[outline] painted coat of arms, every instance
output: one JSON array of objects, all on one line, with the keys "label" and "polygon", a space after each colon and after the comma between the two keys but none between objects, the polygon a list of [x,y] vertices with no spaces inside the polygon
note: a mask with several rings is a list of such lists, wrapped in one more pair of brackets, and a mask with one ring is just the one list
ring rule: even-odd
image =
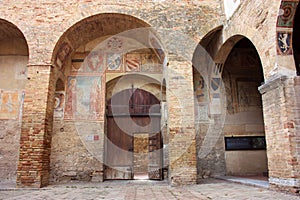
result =
[{"label": "painted coat of arms", "polygon": [[117,53],[111,53],[107,54],[107,70],[109,71],[113,71],[120,72],[122,69],[122,55],[121,55]]},{"label": "painted coat of arms", "polygon": [[292,43],[292,34],[288,32],[277,32],[277,51],[279,55],[291,55],[292,53],[292,49],[291,45]]},{"label": "painted coat of arms", "polygon": [[125,62],[126,60],[126,70],[127,72],[136,71],[140,71],[141,59],[141,55],[139,54],[127,54],[126,57]]},{"label": "painted coat of arms", "polygon": [[104,57],[102,52],[100,51],[93,51],[87,56],[86,61],[87,66],[88,66],[86,71],[89,72],[103,72],[104,64]]}]

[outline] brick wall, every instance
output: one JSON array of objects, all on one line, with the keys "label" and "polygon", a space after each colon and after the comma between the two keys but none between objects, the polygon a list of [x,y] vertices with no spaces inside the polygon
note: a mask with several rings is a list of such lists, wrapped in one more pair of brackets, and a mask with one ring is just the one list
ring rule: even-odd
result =
[{"label": "brick wall", "polygon": [[49,164],[49,159],[51,147],[51,138],[53,122],[53,115],[54,85],[54,78],[51,79],[50,75],[53,69],[52,66],[47,65],[43,66],[28,66],[28,78],[30,79],[26,85],[26,95],[24,101],[24,107],[23,112],[21,133],[20,142],[20,152],[17,176],[17,185],[25,187],[39,187],[47,185],[49,181],[49,173],[50,169]]},{"label": "brick wall", "polygon": [[300,185],[299,178],[299,135],[298,131],[299,115],[299,104],[298,100],[299,86],[299,77],[293,77],[289,78],[285,76],[280,76],[268,82],[264,85],[260,87],[260,92],[262,93],[265,124],[267,148],[269,175],[269,181],[272,187],[278,187],[291,190],[295,192],[299,189]]},{"label": "brick wall", "polygon": [[[265,80],[278,73],[293,75],[295,70],[292,56],[280,57],[276,55],[276,24],[280,1],[244,0],[238,9],[229,20],[225,21],[222,9],[222,2],[218,0],[196,1],[131,1],[123,0],[116,3],[102,0],[94,1],[81,1],[47,0],[34,5],[28,1],[13,2],[8,0],[3,0],[0,10],[0,18],[8,20],[17,26],[24,35],[28,45],[29,53],[28,77],[30,78],[26,86],[21,137],[20,158],[19,162],[17,183],[21,187],[25,186],[40,187],[47,184],[49,179],[49,160],[52,134],[57,139],[69,136],[58,131],[61,127],[54,128],[57,135],[53,134],[52,127],[53,104],[55,83],[58,75],[65,81],[64,75],[57,71],[55,60],[57,53],[64,41],[70,42],[72,47],[76,48],[92,39],[92,33],[98,34],[102,26],[109,27],[103,22],[84,23],[96,19],[101,19],[102,15],[94,16],[103,13],[119,13],[134,16],[133,25],[137,23],[136,27],[149,25],[157,29],[166,48],[166,53],[170,55],[169,69],[176,71],[177,75],[170,72],[164,73],[169,89],[167,93],[169,136],[170,176],[172,184],[194,183],[196,179],[196,147],[195,138],[193,92],[191,61],[194,49],[186,49],[189,43],[198,44],[203,36],[215,27],[223,25],[223,42],[235,35],[244,35],[252,41],[258,52],[263,65]],[[297,98],[286,98],[290,97],[297,97],[298,83],[296,77],[293,82],[289,77],[284,84],[263,93],[264,109],[264,117],[267,124],[266,130],[267,134],[268,146],[283,144],[291,148],[282,150],[272,149],[268,152],[270,173],[274,184],[279,184],[281,179],[287,182],[292,181],[294,185],[299,181],[297,160],[299,153],[296,141],[298,134],[297,125],[297,113],[298,109]],[[275,164],[272,160],[281,155],[283,160]],[[280,113],[275,105],[281,106]],[[279,134],[275,138],[271,137],[274,133]],[[122,24],[121,27],[126,29],[126,24]],[[178,153],[177,149],[185,149]],[[284,161],[287,157],[289,165]],[[220,59],[217,54],[215,61]],[[16,29],[9,29],[13,33]],[[189,59],[182,61],[182,57]],[[275,102],[274,98],[281,100]],[[7,28],[2,23],[1,27]],[[226,60],[226,56],[221,59]]]},{"label": "brick wall", "polygon": [[192,68],[189,62],[175,59],[176,58],[171,58],[168,68],[168,75],[166,96],[168,104],[168,122],[169,144],[170,180],[172,185],[183,184],[191,184],[196,183],[197,174],[196,167],[196,146],[194,122],[194,100],[193,87]]}]

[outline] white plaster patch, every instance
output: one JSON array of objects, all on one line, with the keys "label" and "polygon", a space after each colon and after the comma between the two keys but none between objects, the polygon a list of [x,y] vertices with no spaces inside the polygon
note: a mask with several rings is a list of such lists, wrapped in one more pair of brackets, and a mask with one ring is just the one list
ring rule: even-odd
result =
[{"label": "white plaster patch", "polygon": [[300,187],[300,181],[299,179],[291,178],[276,178],[270,177],[269,179],[269,183],[272,184],[278,185],[281,186],[299,187]]},{"label": "white plaster patch", "polygon": [[236,10],[240,4],[240,0],[224,0],[224,7],[227,20],[230,19],[230,18]]}]

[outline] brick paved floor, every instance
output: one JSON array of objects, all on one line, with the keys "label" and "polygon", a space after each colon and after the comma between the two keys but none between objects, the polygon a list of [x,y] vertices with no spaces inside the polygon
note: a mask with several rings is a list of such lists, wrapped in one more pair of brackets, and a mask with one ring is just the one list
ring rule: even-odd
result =
[{"label": "brick paved floor", "polygon": [[117,200],[121,199],[132,200],[148,200],[152,199],[167,200],[183,199],[192,200],[200,199],[206,200],[211,199],[224,200],[228,199],[233,200],[251,200],[255,199],[272,200],[280,199],[285,200],[293,200],[300,199],[300,196],[282,193],[260,188],[221,180],[211,179],[207,179],[202,184],[178,187],[171,187],[165,182],[139,180],[131,181],[107,181],[103,183],[84,183],[84,182],[53,185],[40,189],[5,189],[0,187],[0,199],[10,200],[14,199],[23,200],[21,199],[32,200],[66,200],[85,200],[106,199]]}]

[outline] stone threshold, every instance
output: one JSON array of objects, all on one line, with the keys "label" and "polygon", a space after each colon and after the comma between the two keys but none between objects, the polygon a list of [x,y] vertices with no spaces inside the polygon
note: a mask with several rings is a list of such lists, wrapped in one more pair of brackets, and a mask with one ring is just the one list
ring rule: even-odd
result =
[{"label": "stone threshold", "polygon": [[248,178],[244,178],[231,176],[215,176],[214,178],[223,180],[232,182],[237,183],[243,184],[251,186],[260,187],[269,189],[269,182],[267,181],[261,180],[257,180]]}]

